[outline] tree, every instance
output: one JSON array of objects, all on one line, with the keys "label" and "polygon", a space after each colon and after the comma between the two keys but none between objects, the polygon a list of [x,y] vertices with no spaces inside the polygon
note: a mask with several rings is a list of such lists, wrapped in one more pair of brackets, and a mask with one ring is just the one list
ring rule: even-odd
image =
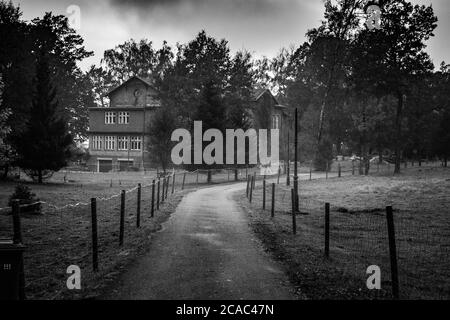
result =
[{"label": "tree", "polygon": [[112,49],[106,50],[102,62],[105,66],[105,70],[110,74],[115,84],[121,83],[134,76],[138,76],[144,78],[152,77],[159,80],[163,75],[165,71],[171,64],[173,57],[173,53],[171,48],[164,40],[162,47],[157,50],[153,47],[153,42],[146,39],[143,39],[138,42],[132,39],[121,44]]},{"label": "tree", "polygon": [[1,73],[0,75],[0,166],[3,170],[3,176],[4,180],[7,177],[10,165],[12,164],[15,159],[15,153],[8,140],[11,129],[6,122],[11,114],[11,110],[9,108],[5,108],[2,104],[3,85],[2,80]]},{"label": "tree", "polygon": [[[66,17],[62,15],[54,15],[48,12],[41,18],[33,19],[30,23],[21,19],[22,12],[19,7],[15,7],[11,2],[0,1],[0,36],[2,43],[0,50],[0,73],[2,73],[5,86],[3,97],[4,103],[13,111],[8,121],[12,131],[10,136],[17,137],[24,128],[24,121],[28,116],[32,103],[33,89],[33,79],[36,72],[36,63],[39,58],[39,51],[48,53],[49,67],[53,75],[59,103],[58,113],[63,117],[68,124],[69,129],[73,136],[81,140],[85,138],[88,125],[87,108],[93,105],[93,98],[84,91],[84,75],[77,66],[77,62],[93,54],[86,51],[83,45],[83,39],[74,30],[70,28]],[[14,137],[13,141],[20,141]]]},{"label": "tree", "polygon": [[35,91],[29,117],[26,122],[25,130],[19,135],[20,143],[16,143],[19,158],[17,164],[28,174],[39,183],[42,183],[45,178],[65,166],[68,158],[70,158],[70,147],[73,142],[72,136],[68,132],[67,124],[63,119],[58,116],[58,103],[56,99],[56,91],[51,82],[51,77],[48,59],[45,53],[41,53],[36,69],[35,87]]},{"label": "tree", "polygon": [[147,148],[152,159],[160,164],[164,172],[166,172],[170,162],[173,143],[171,139],[172,132],[177,128],[177,116],[169,106],[165,106],[156,111],[149,125],[148,130],[150,136],[150,140]]},{"label": "tree", "polygon": [[425,42],[431,37],[436,26],[437,19],[431,6],[413,5],[405,0],[385,0],[383,4],[380,29],[364,30],[359,33],[355,43],[354,66],[353,70],[355,82],[360,86],[372,89],[373,94],[392,95],[396,97],[397,103],[394,125],[395,129],[394,147],[395,153],[395,173],[400,173],[400,163],[402,155],[402,145],[405,141],[402,131],[404,121],[405,101],[410,93],[411,84],[415,78],[420,78],[425,76],[433,70],[433,65],[429,56],[424,50],[426,46]]}]

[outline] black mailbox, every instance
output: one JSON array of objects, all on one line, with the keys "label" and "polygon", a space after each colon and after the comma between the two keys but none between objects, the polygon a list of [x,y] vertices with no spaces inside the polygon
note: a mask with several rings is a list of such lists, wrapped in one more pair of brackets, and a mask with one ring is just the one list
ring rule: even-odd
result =
[{"label": "black mailbox", "polygon": [[0,300],[20,300],[24,299],[24,289],[23,266],[23,253],[26,247],[21,244],[14,244],[12,240],[0,240]]}]

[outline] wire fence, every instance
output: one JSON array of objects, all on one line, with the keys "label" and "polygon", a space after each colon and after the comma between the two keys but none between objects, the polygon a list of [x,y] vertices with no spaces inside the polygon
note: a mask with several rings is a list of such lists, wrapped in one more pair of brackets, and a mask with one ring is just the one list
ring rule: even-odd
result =
[{"label": "wire fence", "polygon": [[[307,278],[312,274],[316,275],[311,280],[311,286],[319,287],[317,272],[323,277],[328,277],[328,286],[334,286],[337,293],[334,297],[339,297],[346,294],[350,297],[418,299],[450,299],[450,227],[443,211],[441,220],[435,213],[418,212],[413,210],[399,210],[394,207],[392,215],[392,228],[393,234],[389,234],[389,223],[387,207],[375,208],[362,207],[350,210],[331,204],[327,216],[326,203],[318,197],[309,195],[303,197],[301,189],[298,198],[298,210],[294,210],[293,189],[283,181],[279,185],[275,179],[264,180],[264,177],[248,176],[246,192],[250,208],[257,213],[258,225],[270,226],[265,233],[277,233],[272,239],[280,238],[280,245],[286,253],[292,245],[292,251],[287,254],[290,260],[298,258],[295,263],[299,273],[302,268],[309,270],[309,274],[305,272],[302,276],[301,285],[307,286]],[[366,281],[369,276],[367,268],[374,265],[381,269],[381,290],[367,290]],[[310,265],[303,260],[309,257],[315,262]],[[393,263],[399,265],[394,272]],[[395,290],[399,290],[398,297]],[[391,247],[394,241],[395,248]]]}]

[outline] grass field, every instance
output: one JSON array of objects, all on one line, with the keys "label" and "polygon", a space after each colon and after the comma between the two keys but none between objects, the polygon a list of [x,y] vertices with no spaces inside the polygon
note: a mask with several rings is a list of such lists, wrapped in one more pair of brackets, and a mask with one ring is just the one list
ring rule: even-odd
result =
[{"label": "grass field", "polygon": [[[345,176],[341,178],[323,179],[308,181],[308,175],[300,176],[299,189],[300,213],[297,217],[297,235],[292,235],[292,221],[290,187],[286,187],[284,178],[276,188],[276,210],[274,219],[270,218],[271,185],[267,185],[266,210],[262,210],[262,181],[257,181],[251,205],[244,194],[237,198],[249,213],[252,226],[267,248],[285,267],[293,282],[311,299],[391,298],[390,268],[385,209],[386,205],[393,205],[394,211],[399,269],[400,297],[406,299],[450,299],[450,170],[436,167],[413,167],[398,176],[379,174],[369,176]],[[370,265],[377,265],[381,268],[382,290],[368,290],[366,286],[366,268]],[[324,258],[324,202],[331,203],[330,224],[330,259]]]},{"label": "grass field", "polygon": [[[74,299],[94,297],[100,294],[115,278],[126,265],[140,254],[144,252],[154,232],[160,229],[162,224],[175,209],[185,191],[195,187],[207,186],[207,172],[192,173],[176,172],[174,194],[172,195],[172,178],[168,189],[169,198],[155,214],[154,218],[150,218],[151,196],[151,183],[156,177],[156,172],[125,172],[107,173],[73,172],[60,171],[54,174],[52,178],[44,184],[40,185],[34,183],[23,174],[20,181],[0,181],[0,208],[7,208],[0,211],[0,238],[12,238],[12,220],[8,206],[8,199],[17,184],[24,184],[29,186],[43,204],[41,215],[22,214],[22,231],[23,241],[27,248],[24,257],[26,282],[26,294],[28,299]],[[98,232],[99,250],[99,272],[92,272],[91,221],[90,200],[93,196],[97,199]],[[82,272],[82,291],[69,291],[66,287],[66,270],[69,265],[79,265]],[[125,208],[125,226],[124,245],[119,247],[120,195],[121,190],[127,190]],[[218,171],[213,174],[212,183],[219,183],[233,181],[234,175],[225,171]],[[137,193],[136,187],[139,182],[142,186],[141,205],[141,228],[136,229]],[[244,179],[245,171],[241,169],[238,179]],[[184,191],[182,189],[184,179]]]}]

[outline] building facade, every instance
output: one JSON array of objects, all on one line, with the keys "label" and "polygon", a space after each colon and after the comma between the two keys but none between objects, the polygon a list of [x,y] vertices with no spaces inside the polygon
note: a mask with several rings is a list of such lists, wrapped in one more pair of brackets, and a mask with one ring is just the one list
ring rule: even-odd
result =
[{"label": "building facade", "polygon": [[148,139],[147,130],[153,114],[161,105],[158,94],[150,80],[137,77],[133,77],[107,93],[110,103],[109,107],[97,107],[89,109],[89,148],[90,158],[87,165],[94,171],[103,172],[127,170],[141,170],[150,165],[147,149]]},{"label": "building facade", "polygon": [[[149,137],[148,133],[149,125],[154,114],[162,106],[152,81],[134,76],[108,93],[110,103],[109,107],[97,107],[89,109],[89,150],[90,158],[87,164],[92,171],[103,172],[131,170],[141,170],[152,167],[150,156],[148,152]],[[288,116],[287,107],[280,105],[268,89],[259,89],[254,91],[253,104],[249,111],[252,123],[252,127],[256,129],[263,128],[267,129],[272,128],[280,129],[280,159],[284,159],[287,132],[288,128]]]}]

